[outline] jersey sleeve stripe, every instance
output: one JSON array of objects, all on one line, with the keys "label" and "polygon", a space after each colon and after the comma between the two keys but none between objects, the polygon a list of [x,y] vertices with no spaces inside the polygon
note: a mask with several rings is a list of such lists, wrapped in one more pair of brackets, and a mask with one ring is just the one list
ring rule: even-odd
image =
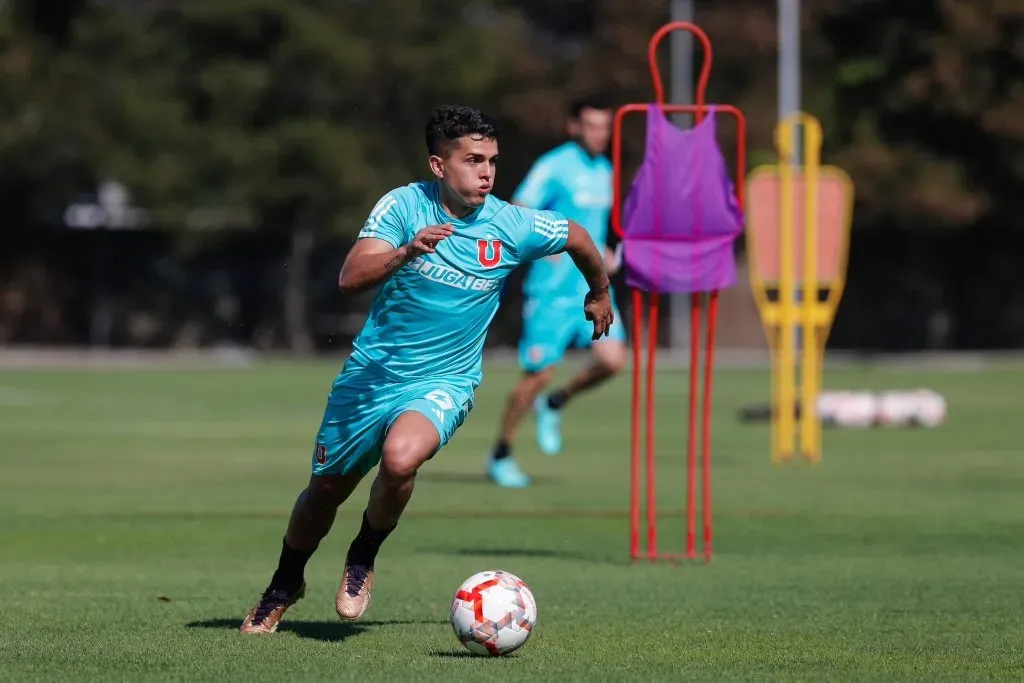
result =
[{"label": "jersey sleeve stripe", "polygon": [[397,204],[397,200],[390,195],[385,195],[377,204],[371,212],[363,228],[358,235],[361,237],[372,236],[381,221],[393,207]]},{"label": "jersey sleeve stripe", "polygon": [[390,194],[386,194],[379,200],[370,212],[370,217],[374,217],[385,213],[398,201]]},{"label": "jersey sleeve stripe", "polygon": [[536,233],[545,237],[555,239],[569,236],[568,235],[568,230],[556,230],[534,229]]},{"label": "jersey sleeve stripe", "polygon": [[567,219],[553,219],[540,214],[534,216],[536,224],[541,224],[551,226],[558,226],[563,225],[567,227],[568,223]]},{"label": "jersey sleeve stripe", "polygon": [[534,222],[533,231],[541,235],[550,238],[560,238],[568,235],[568,221],[563,219],[556,220],[545,217],[538,214],[534,218]]}]

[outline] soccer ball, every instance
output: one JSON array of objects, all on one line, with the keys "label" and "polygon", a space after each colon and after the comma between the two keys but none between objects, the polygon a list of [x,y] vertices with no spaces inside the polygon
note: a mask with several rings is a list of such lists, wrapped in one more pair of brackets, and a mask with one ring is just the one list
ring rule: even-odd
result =
[{"label": "soccer ball", "polygon": [[816,404],[817,415],[824,425],[833,426],[838,425],[838,414],[840,406],[843,402],[848,392],[825,391],[819,394]]},{"label": "soccer ball", "polygon": [[877,411],[876,404],[876,398],[869,392],[849,392],[839,401],[836,407],[835,420],[837,426],[845,428],[866,428],[875,425]]},{"label": "soccer ball", "polygon": [[477,573],[467,579],[458,589],[451,603],[451,624],[458,640],[473,654],[484,656],[501,656],[515,651],[527,641],[536,623],[537,617],[537,607],[532,592],[520,578],[506,571],[494,570]]},{"label": "soccer ball", "polygon": [[914,407],[911,423],[915,425],[930,428],[938,427],[946,421],[948,408],[945,400],[939,393],[926,389],[919,389],[910,393],[910,399]]},{"label": "soccer ball", "polygon": [[878,423],[887,427],[904,427],[910,424],[915,418],[916,407],[912,396],[904,391],[885,391],[878,397],[877,413]]}]

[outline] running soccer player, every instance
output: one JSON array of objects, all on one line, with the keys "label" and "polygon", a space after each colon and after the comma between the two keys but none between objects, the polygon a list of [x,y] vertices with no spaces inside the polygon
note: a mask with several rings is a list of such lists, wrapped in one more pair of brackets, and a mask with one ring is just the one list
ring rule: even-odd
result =
[{"label": "running soccer player", "polygon": [[[487,475],[500,486],[514,488],[529,486],[529,480],[512,457],[512,444],[519,424],[532,402],[538,448],[550,456],[562,450],[561,412],[571,398],[606,381],[621,370],[626,358],[625,335],[622,323],[611,326],[608,337],[592,344],[588,322],[575,304],[589,287],[567,255],[555,255],[532,264],[524,285],[523,329],[518,354],[523,376],[508,397],[497,442],[487,458]],[[612,166],[604,155],[610,139],[613,113],[609,105],[597,96],[571,103],[567,128],[571,139],[539,157],[513,196],[515,204],[553,210],[579,223],[604,250],[608,271],[614,275],[618,259],[605,243],[612,199]],[[592,361],[563,387],[547,395],[541,394],[569,346],[591,347]],[[613,306],[613,315],[620,318]]]},{"label": "running soccer player", "polygon": [[595,339],[607,334],[613,318],[608,279],[600,253],[587,231],[558,213],[515,206],[491,196],[498,154],[498,133],[492,120],[476,109],[458,106],[436,107],[426,125],[426,141],[433,181],[414,183],[390,191],[376,203],[341,269],[338,288],[347,295],[381,285],[352,352],[333,383],[312,453],[312,474],[307,488],[298,496],[284,536],[278,566],[261,597],[242,622],[242,633],[274,633],[285,611],[305,594],[304,566],[334,523],[337,508],[350,496],[362,478],[379,464],[358,533],[350,544],[336,597],[336,611],[343,620],[359,619],[369,605],[378,549],[396,526],[410,498],[418,469],[444,446],[472,410],[474,393],[482,378],[482,351],[487,329],[497,309],[504,280],[520,264],[567,251],[590,286],[580,303]]}]

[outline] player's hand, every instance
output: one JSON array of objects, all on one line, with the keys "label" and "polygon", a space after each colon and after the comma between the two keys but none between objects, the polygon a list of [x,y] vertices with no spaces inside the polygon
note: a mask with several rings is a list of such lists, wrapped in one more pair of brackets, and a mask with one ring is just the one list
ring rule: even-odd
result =
[{"label": "player's hand", "polygon": [[593,322],[594,329],[592,339],[597,340],[601,337],[607,335],[614,320],[611,298],[607,287],[599,290],[591,290],[585,297],[584,311],[587,320]]},{"label": "player's hand", "polygon": [[453,234],[454,231],[450,223],[428,226],[419,231],[407,245],[410,257],[414,258],[426,254],[434,253],[437,244]]}]

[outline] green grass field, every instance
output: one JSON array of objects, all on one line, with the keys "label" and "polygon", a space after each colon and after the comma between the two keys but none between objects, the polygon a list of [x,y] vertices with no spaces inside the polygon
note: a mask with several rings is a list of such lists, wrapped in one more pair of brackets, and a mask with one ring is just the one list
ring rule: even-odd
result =
[{"label": "green grass field", "polygon": [[[273,571],[290,505],[308,476],[311,442],[337,363],[273,363],[245,369],[43,370],[0,372],[0,680],[105,681],[697,680],[908,681],[1020,680],[1024,673],[1024,631],[1021,614],[1024,571],[1024,371],[1012,368],[975,373],[918,373],[866,368],[828,374],[829,388],[932,387],[948,397],[951,421],[936,431],[827,431],[824,462],[817,468],[774,469],[769,463],[768,428],[736,423],[737,407],[766,400],[767,374],[751,371],[719,371],[714,429],[715,557],[711,565],[630,565],[627,554],[628,378],[578,401],[567,412],[566,451],[553,459],[537,453],[528,421],[516,453],[537,484],[525,491],[498,490],[482,478],[482,464],[505,392],[515,377],[512,367],[490,364],[474,411],[448,448],[423,470],[409,512],[380,555],[374,603],[361,624],[344,626],[333,613],[333,596],[344,554],[365,501],[364,483],[307,569],[308,596],[290,611],[278,635],[242,637],[237,626]],[[527,580],[539,601],[539,624],[530,641],[512,657],[492,660],[466,656],[446,621],[453,591],[466,576],[485,568],[506,568]],[[684,507],[685,372],[660,374],[660,502],[676,511]],[[682,548],[681,519],[665,519],[662,542]]]}]

